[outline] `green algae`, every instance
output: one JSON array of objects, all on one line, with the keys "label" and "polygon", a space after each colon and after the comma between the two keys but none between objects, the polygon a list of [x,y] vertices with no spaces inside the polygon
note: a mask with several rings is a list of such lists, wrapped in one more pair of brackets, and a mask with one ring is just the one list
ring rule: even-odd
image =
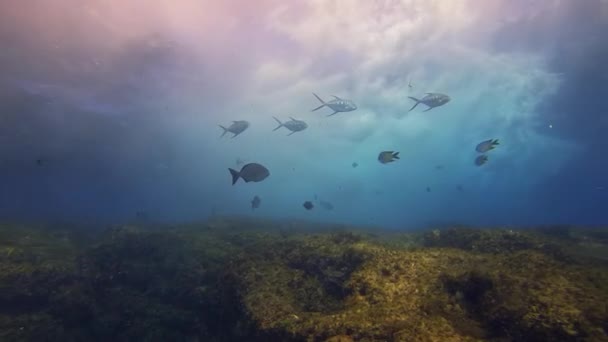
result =
[{"label": "green algae", "polygon": [[570,232],[563,229],[554,234],[543,231],[484,230],[456,228],[405,234],[357,229],[333,225],[308,229],[305,222],[274,222],[241,218],[217,218],[206,223],[177,226],[121,226],[85,234],[73,229],[9,225],[0,225],[0,340],[125,341],[269,341],[512,341],[521,340],[608,341],[608,268],[602,258],[576,253],[576,247],[583,243],[604,246],[602,230]]}]

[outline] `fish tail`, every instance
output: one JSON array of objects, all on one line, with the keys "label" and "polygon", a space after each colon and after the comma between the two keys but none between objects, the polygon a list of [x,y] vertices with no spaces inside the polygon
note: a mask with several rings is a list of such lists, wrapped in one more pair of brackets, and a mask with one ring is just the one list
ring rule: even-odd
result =
[{"label": "fish tail", "polygon": [[228,131],[228,129],[221,125],[217,125],[224,130],[223,131],[223,132],[221,136],[219,137],[223,137]]},{"label": "fish tail", "polygon": [[229,168],[230,174],[231,172],[232,180],[232,185],[234,185],[236,183],[240,176],[239,172],[231,168]]},{"label": "fish tail", "polygon": [[326,104],[325,101],[322,100],[317,94],[313,93],[313,94],[322,104],[322,105],[310,111],[315,111],[322,108],[327,105]]},{"label": "fish tail", "polygon": [[396,159],[400,159],[399,154],[399,152],[394,152],[392,155],[393,158]]},{"label": "fish tail", "polygon": [[280,124],[274,129],[272,130],[275,131],[282,127],[283,125],[283,123],[277,118],[273,116],[274,120],[278,122],[276,123]]},{"label": "fish tail", "polygon": [[416,102],[412,108],[411,106],[411,109],[409,111],[413,110],[420,102],[420,100],[414,97],[409,96],[407,97],[414,101],[416,101]]}]

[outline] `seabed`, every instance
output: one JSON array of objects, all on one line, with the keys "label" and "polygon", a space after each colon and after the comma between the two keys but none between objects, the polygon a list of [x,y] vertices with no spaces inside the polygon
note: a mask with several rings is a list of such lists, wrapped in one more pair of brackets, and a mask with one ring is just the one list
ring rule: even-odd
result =
[{"label": "seabed", "polygon": [[341,341],[608,341],[608,229],[557,226],[522,229],[447,227],[404,233],[377,229],[233,217],[215,217],[206,222],[180,225],[134,224],[99,228],[67,224],[0,224],[0,341]]}]

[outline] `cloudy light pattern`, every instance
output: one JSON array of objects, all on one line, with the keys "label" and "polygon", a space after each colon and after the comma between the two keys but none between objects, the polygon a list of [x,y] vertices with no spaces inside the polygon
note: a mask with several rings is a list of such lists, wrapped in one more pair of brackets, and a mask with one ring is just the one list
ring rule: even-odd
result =
[{"label": "cloudy light pattern", "polygon": [[[1,138],[2,216],[64,219],[119,220],[132,219],[137,211],[145,211],[157,221],[201,220],[211,213],[314,220],[404,228],[447,222],[476,224],[605,223],[605,180],[606,162],[596,153],[601,134],[608,126],[606,106],[601,100],[601,86],[591,86],[586,93],[576,94],[583,84],[607,81],[601,29],[608,20],[606,1],[569,2],[556,0],[480,1],[469,0],[333,1],[200,1],[38,0],[32,2],[10,2],[0,5],[0,62]],[[228,167],[237,168],[236,158],[265,165],[272,175],[263,182],[232,185]],[[331,109],[311,110],[320,105],[313,92],[328,101],[334,95],[355,101],[358,110],[329,116]],[[408,113],[413,103],[407,96],[421,98],[427,91],[449,94],[451,102],[427,112],[423,104]],[[288,137],[285,129],[277,130],[273,115],[282,120],[292,117],[306,121],[309,128]],[[492,138],[501,144],[488,153],[489,161],[480,167],[474,165],[476,143]],[[233,140],[219,128],[233,120],[249,120],[251,127]],[[308,212],[301,205],[316,196],[335,205],[331,212],[318,206]],[[400,151],[400,160],[387,164],[377,162],[379,151]],[[249,204],[256,194],[263,202],[253,213]],[[564,105],[564,97],[579,98],[579,107]],[[581,80],[582,75],[594,75],[594,80]]]}]

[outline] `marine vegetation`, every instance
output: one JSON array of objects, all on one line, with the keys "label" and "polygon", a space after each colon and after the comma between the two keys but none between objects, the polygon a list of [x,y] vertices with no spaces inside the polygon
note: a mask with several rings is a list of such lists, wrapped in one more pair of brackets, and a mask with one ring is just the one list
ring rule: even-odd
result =
[{"label": "marine vegetation", "polygon": [[8,225],[0,225],[0,341],[412,341],[608,341],[608,258],[583,251],[590,245],[606,247],[603,230],[556,228],[554,235],[550,228],[521,230],[497,229],[447,228],[405,234],[302,222],[217,217],[205,223],[174,226],[114,226],[101,229]]}]

